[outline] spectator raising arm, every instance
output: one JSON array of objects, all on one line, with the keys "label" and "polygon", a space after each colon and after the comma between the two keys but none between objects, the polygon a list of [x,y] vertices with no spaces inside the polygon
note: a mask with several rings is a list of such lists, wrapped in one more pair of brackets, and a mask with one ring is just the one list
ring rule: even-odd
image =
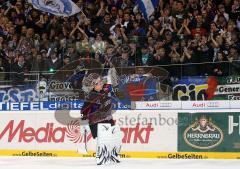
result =
[{"label": "spectator raising arm", "polygon": [[180,35],[185,32],[182,31],[186,30],[185,31],[187,35],[191,35],[191,32],[188,27],[188,23],[189,21],[185,19],[182,24],[182,25],[177,34],[178,35]]},{"label": "spectator raising arm", "polygon": [[211,33],[210,36],[210,42],[211,40],[215,48],[218,48],[219,46],[219,45],[215,39],[214,40],[213,33]]},{"label": "spectator raising arm", "polygon": [[84,39],[88,39],[87,40],[89,39],[88,36],[83,29],[79,27],[80,23],[79,21],[78,24],[74,27],[72,31],[71,31],[69,36],[74,39],[74,35],[77,29],[78,30],[79,30],[82,35],[83,35]]},{"label": "spectator raising arm", "polygon": [[105,12],[106,9],[104,1],[100,1],[100,8],[97,13],[96,16],[102,16]]}]

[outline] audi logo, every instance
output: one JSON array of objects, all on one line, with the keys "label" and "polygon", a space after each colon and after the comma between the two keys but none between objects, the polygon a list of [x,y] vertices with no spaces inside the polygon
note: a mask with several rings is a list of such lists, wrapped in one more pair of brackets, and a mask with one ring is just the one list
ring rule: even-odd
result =
[{"label": "audi logo", "polygon": [[219,107],[219,105],[220,107],[219,102],[208,102],[207,105],[207,107]]},{"label": "audi logo", "polygon": [[163,107],[172,107],[172,103],[160,103],[160,105],[158,106]]}]

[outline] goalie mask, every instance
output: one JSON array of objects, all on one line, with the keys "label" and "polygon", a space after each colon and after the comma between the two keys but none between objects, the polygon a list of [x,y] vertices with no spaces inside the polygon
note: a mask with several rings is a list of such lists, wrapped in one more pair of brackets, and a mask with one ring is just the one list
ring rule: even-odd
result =
[{"label": "goalie mask", "polygon": [[87,94],[89,94],[95,87],[98,83],[98,82],[101,78],[102,77],[98,74],[96,73],[92,73],[88,75],[87,75],[83,78],[82,85],[82,90]]}]

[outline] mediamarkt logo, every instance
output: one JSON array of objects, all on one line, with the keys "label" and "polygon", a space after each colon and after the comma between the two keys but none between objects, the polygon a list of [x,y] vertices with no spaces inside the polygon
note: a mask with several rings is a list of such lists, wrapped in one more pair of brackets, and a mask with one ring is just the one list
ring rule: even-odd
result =
[{"label": "mediamarkt logo", "polygon": [[[11,120],[1,132],[0,135],[0,140],[6,135],[8,135],[8,142],[12,142],[16,137],[18,142],[24,142],[29,143],[33,141],[35,141],[39,143],[44,143],[48,142],[48,143],[52,142],[56,143],[60,143],[64,142],[66,135],[69,139],[69,140],[75,143],[84,141],[82,140],[83,136],[80,132],[80,126],[78,121],[72,121],[66,126],[68,127],[58,127],[54,126],[54,123],[46,123],[46,125],[35,130],[34,128],[25,126],[25,120],[21,120],[16,127],[15,129],[14,126],[14,120]],[[87,136],[87,141],[91,138],[91,134]]]},{"label": "mediamarkt logo", "polygon": [[184,139],[187,144],[194,148],[201,149],[208,149],[213,148],[219,145],[223,140],[223,133],[221,129],[212,123],[212,121],[210,118],[208,119],[204,116],[202,116],[198,119],[184,131]]},{"label": "mediamarkt logo", "polygon": [[[93,138],[90,132],[85,139],[81,132],[80,125],[79,121],[72,121],[66,126],[58,127],[53,123],[47,123],[42,127],[36,129],[32,127],[26,126],[26,121],[22,120],[17,124],[15,124],[15,120],[11,120],[6,126],[3,130],[0,130],[0,142],[7,136],[7,140],[9,143],[14,141],[21,142],[29,143],[35,141],[38,143],[64,143],[66,136],[72,143],[78,143],[88,141]],[[147,127],[140,127],[139,123],[134,127],[129,128],[127,127],[121,128],[121,130],[124,134],[122,141],[124,143],[135,143],[148,144],[150,137],[151,133],[155,129],[151,127],[151,124],[148,124]]]}]

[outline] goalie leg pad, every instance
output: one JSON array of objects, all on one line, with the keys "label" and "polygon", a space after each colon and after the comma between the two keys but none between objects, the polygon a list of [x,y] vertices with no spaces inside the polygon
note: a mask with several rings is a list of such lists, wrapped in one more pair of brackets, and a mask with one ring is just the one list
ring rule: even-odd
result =
[{"label": "goalie leg pad", "polygon": [[99,123],[98,126],[98,134],[97,143],[96,156],[97,164],[99,165],[111,163],[119,163],[120,161],[120,154],[122,138],[119,126],[115,125],[116,126],[111,126],[111,124],[107,123]]}]

